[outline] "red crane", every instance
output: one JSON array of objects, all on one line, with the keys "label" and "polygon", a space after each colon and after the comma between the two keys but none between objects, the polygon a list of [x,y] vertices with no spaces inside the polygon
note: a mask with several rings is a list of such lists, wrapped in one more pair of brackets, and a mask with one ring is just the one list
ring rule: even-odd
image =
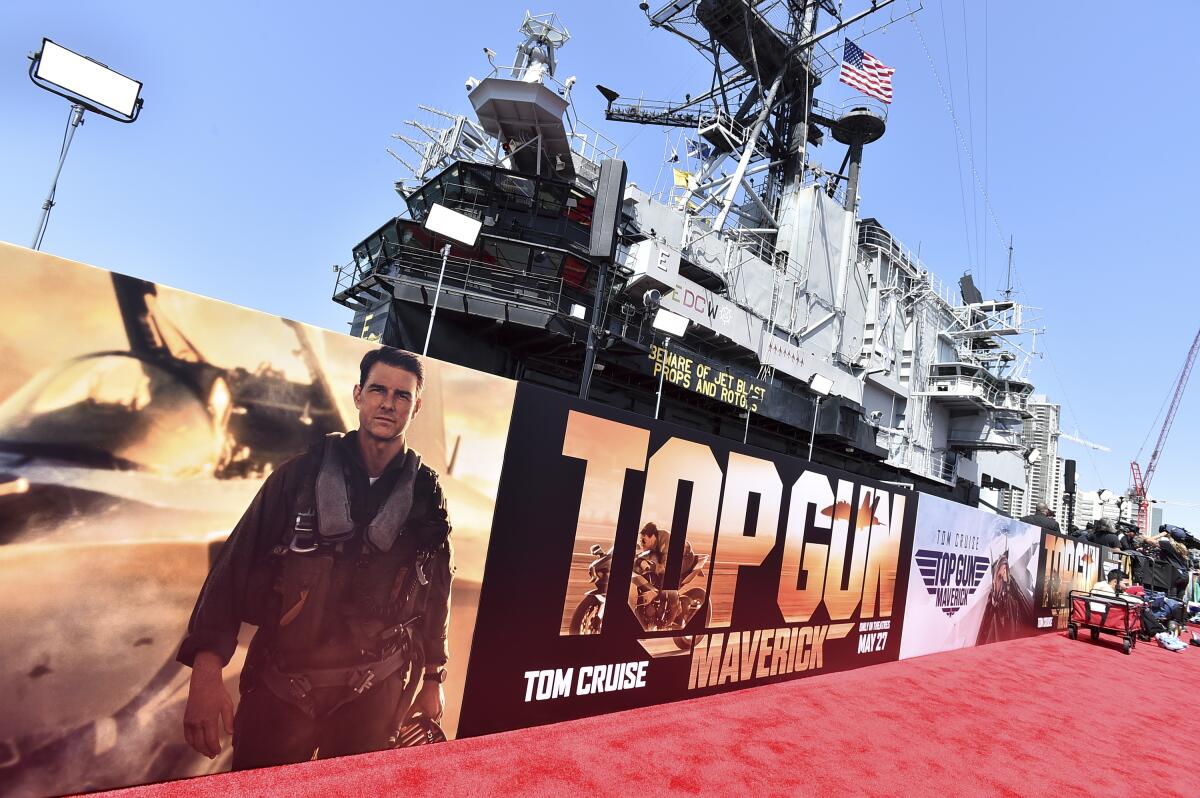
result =
[{"label": "red crane", "polygon": [[1149,487],[1155,472],[1168,435],[1171,429],[1200,346],[1200,330],[1192,342],[1182,369],[1177,380],[1170,404],[1156,443],[1144,473],[1136,459],[1130,465],[1132,486],[1130,490],[1131,498],[1138,503],[1138,528],[1144,532],[1148,531],[1149,504],[1147,500]]}]

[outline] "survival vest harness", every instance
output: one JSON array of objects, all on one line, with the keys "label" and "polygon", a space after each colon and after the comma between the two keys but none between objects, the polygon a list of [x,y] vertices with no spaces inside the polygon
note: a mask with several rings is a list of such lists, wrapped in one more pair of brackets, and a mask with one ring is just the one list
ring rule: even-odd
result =
[{"label": "survival vest harness", "polygon": [[[263,657],[262,680],[273,693],[313,717],[329,714],[401,670],[406,672],[406,686],[400,705],[406,710],[414,699],[425,657],[420,637],[415,633],[427,598],[427,562],[449,537],[448,523],[422,524],[423,518],[411,519],[417,484],[422,475],[420,454],[408,449],[395,484],[367,526],[355,524],[351,512],[348,483],[350,474],[340,434],[328,435],[298,495],[291,539],[279,547],[277,588],[283,600],[270,656]],[[293,669],[287,663],[288,654],[318,652],[324,643],[326,610],[331,604],[352,622],[353,646],[367,660],[359,664]],[[333,705],[319,711],[312,692],[321,688],[348,688]],[[345,650],[346,642],[341,640],[336,650]]]}]

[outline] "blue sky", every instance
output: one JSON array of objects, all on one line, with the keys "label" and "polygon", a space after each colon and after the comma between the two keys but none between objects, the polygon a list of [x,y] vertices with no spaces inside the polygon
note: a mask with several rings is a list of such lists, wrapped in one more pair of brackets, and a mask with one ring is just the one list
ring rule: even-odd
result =
[{"label": "blue sky", "polygon": [[[466,113],[465,77],[487,73],[484,45],[509,64],[524,3],[211,3],[59,2],[6,4],[0,12],[0,239],[29,246],[57,156],[69,105],[28,81],[26,56],[46,36],[144,82],[145,110],[132,126],[90,116],[74,138],[43,250],[343,332],[350,312],[332,302],[332,264],[347,262],[351,246],[402,209],[391,185],[404,171],[384,150],[422,102]],[[1063,404],[1063,428],[1113,448],[1106,454],[1063,442],[1063,455],[1077,457],[1083,488],[1126,488],[1129,463],[1148,434],[1143,466],[1158,430],[1153,421],[1174,383],[1199,321],[1200,274],[1192,242],[1200,164],[1189,138],[1197,123],[1192,53],[1200,6],[1181,0],[1156,3],[1153,13],[1131,13],[1127,2],[1049,3],[1026,0],[930,0],[913,23],[905,18],[860,40],[862,47],[897,69],[887,135],[865,151],[861,214],[877,218],[948,283],[969,268],[988,295],[1003,289],[1007,236],[1015,237],[1016,287],[1041,335],[1031,373],[1040,391]],[[578,113],[622,147],[633,179],[646,188],[659,176],[665,139],[661,129],[605,123],[595,82],[657,100],[707,88],[709,74],[693,51],[670,34],[651,29],[633,0],[601,3],[570,0],[530,11],[558,11],[573,37],[560,54],[559,76],[578,75]],[[1152,486],[1152,494],[1175,502],[1200,502],[1192,453],[1200,446],[1200,386],[1193,385],[1185,398]],[[946,107],[949,96],[995,219],[988,213]],[[1200,531],[1200,508],[1167,507],[1167,518]],[[828,81],[818,94],[833,103],[850,96],[848,88]],[[841,150],[814,153],[836,169]]]}]

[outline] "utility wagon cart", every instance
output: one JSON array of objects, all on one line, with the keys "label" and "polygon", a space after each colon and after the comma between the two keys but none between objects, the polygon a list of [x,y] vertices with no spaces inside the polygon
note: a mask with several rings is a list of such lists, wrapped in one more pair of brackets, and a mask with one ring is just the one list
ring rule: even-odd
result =
[{"label": "utility wagon cart", "polygon": [[1141,603],[1131,603],[1119,597],[1079,590],[1073,590],[1069,592],[1070,614],[1067,630],[1070,639],[1076,639],[1081,627],[1090,629],[1092,641],[1098,641],[1101,633],[1117,635],[1123,639],[1123,652],[1128,655],[1136,644],[1136,636],[1141,627]]}]

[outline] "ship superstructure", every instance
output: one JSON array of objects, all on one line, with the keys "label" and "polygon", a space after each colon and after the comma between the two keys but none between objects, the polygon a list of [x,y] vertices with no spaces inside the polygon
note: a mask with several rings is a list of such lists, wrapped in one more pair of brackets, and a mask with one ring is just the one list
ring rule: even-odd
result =
[{"label": "ship superstructure", "polygon": [[[675,101],[628,100],[602,84],[607,120],[684,129],[699,166],[661,196],[627,185],[621,215],[618,253],[592,317],[599,263],[588,257],[588,240],[601,161],[619,156],[615,146],[573,114],[574,77],[560,79],[559,56],[570,35],[557,16],[525,14],[512,66],[497,66],[495,52],[485,51],[491,72],[466,79],[471,116],[422,106],[430,121],[413,121],[401,139],[410,176],[396,185],[408,208],[360,243],[339,275],[334,299],[355,311],[351,333],[419,351],[440,275],[442,286],[430,355],[573,393],[580,384],[589,326],[600,341],[589,398],[801,456],[815,440],[815,460],[926,491],[1023,513],[1032,451],[1022,433],[1033,386],[1022,377],[1029,358],[1014,344],[1024,334],[1022,307],[1009,296],[989,301],[965,275],[956,292],[945,285],[877,219],[857,217],[860,176],[867,146],[886,134],[886,105],[864,96],[833,106],[814,95],[838,62],[827,49],[835,34],[891,4],[881,0],[844,17],[830,0],[751,2],[744,0],[675,0],[656,10],[641,3],[651,26],[689,41],[712,68],[708,87]],[[452,244],[442,274],[442,240],[422,225],[435,202],[480,220],[483,231],[473,248]],[[659,308],[688,319],[686,333],[667,335],[653,325]]]}]

